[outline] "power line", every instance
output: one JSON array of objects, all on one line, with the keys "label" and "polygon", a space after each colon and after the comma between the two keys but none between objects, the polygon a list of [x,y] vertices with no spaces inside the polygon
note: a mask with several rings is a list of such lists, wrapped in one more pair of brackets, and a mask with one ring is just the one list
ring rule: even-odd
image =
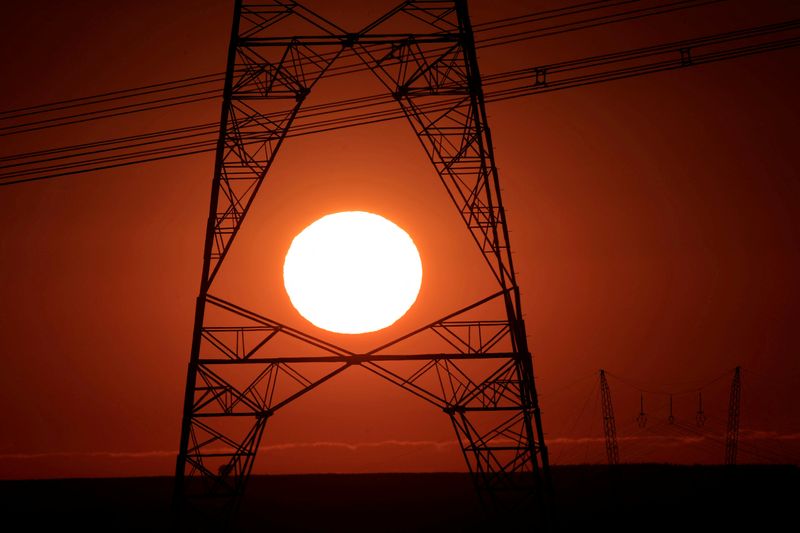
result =
[{"label": "power line", "polygon": [[672,3],[631,10],[620,13],[613,14],[562,24],[555,25],[482,40],[479,48],[486,48],[495,46],[512,44],[532,39],[549,37],[580,30],[592,29],[611,24],[645,18],[650,16],[673,13],[680,10],[708,5],[726,1],[727,0],[680,0]]},{"label": "power line", "polygon": [[685,388],[677,391],[662,390],[658,390],[651,388],[638,386],[632,381],[618,375],[606,371],[606,374],[640,393],[644,393],[665,396],[676,396],[690,394],[699,392],[729,376],[730,373],[727,369],[725,372],[699,386],[689,388]]},{"label": "power line", "polygon": [[532,13],[525,15],[519,15],[478,24],[473,25],[474,32],[478,33],[495,29],[495,25],[502,24],[504,28],[536,21],[546,20],[569,14],[583,13],[598,9],[639,2],[640,0],[623,0],[619,1],[605,0],[596,0],[588,2]]},{"label": "power line", "polygon": [[[539,28],[526,32],[523,38],[521,34],[501,35],[478,41],[478,48],[502,45],[574,31],[666,13],[726,0],[680,0],[670,4],[653,6]],[[221,84],[225,74],[218,73],[198,76],[118,91],[13,110],[0,113],[0,120],[9,120],[22,117],[103,103],[214,83]],[[83,122],[154,110],[162,107],[147,107],[150,101],[64,117],[57,117],[45,120],[0,127],[1,136],[39,131],[41,125],[65,126]],[[519,24],[525,24],[638,2],[642,0],[606,1],[587,3],[485,23],[482,31],[502,29]],[[333,66],[326,74],[327,78],[369,70],[360,61],[353,64]],[[173,100],[201,95],[215,95],[208,98],[189,99],[175,104],[189,104],[218,97],[221,93],[221,88],[188,95],[167,98]],[[329,58],[337,54],[333,53],[320,54],[320,58]],[[107,112],[125,108],[127,110],[118,114]],[[354,53],[350,52],[341,59],[354,57]],[[77,118],[73,121],[64,121],[68,118]],[[441,48],[430,52],[445,50]]]},{"label": "power line", "polygon": [[[614,53],[488,75],[484,81],[487,102],[496,102],[541,93],[621,79],[770,51],[800,46],[800,37],[791,37],[735,46],[729,45],[735,41],[759,39],[800,28],[800,21],[794,20],[781,23]],[[167,145],[193,139],[192,150],[186,151],[186,143],[175,145],[175,150],[182,150],[181,156],[213,150],[216,140],[213,123],[171,130],[175,135],[159,132],[48,150],[1,158],[7,164],[0,167],[17,169],[0,175],[0,186],[118,167],[120,162],[126,161],[130,164],[153,161],[155,138]],[[310,106],[300,113],[290,136],[299,136],[404,118],[404,114],[389,95],[373,95],[356,99],[344,100]],[[75,165],[33,166],[87,156],[92,148],[112,146],[120,152],[144,146],[140,160],[135,159],[135,153],[121,153],[118,160],[107,157],[77,161]],[[423,111],[430,113],[446,109],[454,104],[453,99],[444,99],[423,107]],[[204,133],[208,138],[197,140]],[[159,151],[160,156],[168,155]]]},{"label": "power line", "polygon": [[6,120],[38,114],[115,101],[140,96],[154,94],[190,87],[194,87],[210,83],[221,83],[224,79],[224,73],[195,76],[178,80],[164,82],[133,88],[108,92],[104,93],[42,104],[0,112],[0,120]]},{"label": "power line", "polygon": [[[210,129],[216,132],[219,126],[217,123],[202,124],[147,133],[104,140],[81,144],[48,149],[0,157],[0,162],[10,161],[14,161],[67,153],[63,158],[76,157],[84,154],[79,151],[92,149],[92,153],[104,150],[96,150],[102,147],[160,137],[166,137],[177,134],[184,133],[189,133],[204,129]],[[24,163],[9,165],[0,165],[0,169],[24,164]],[[77,152],[70,156],[69,152]]]}]

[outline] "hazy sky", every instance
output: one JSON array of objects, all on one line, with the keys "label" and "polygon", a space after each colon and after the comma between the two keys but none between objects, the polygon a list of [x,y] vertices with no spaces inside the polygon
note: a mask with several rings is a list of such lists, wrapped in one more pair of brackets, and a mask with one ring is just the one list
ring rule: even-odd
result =
[{"label": "hazy sky", "polygon": [[[800,280],[798,145],[798,49],[794,49],[487,105],[546,428],[555,463],[604,460],[596,376],[599,367],[608,370],[618,420],[621,460],[721,462],[729,380],[736,365],[744,367],[742,441],[774,457],[800,457],[800,401],[792,394],[800,382]],[[171,474],[176,452],[213,160],[206,154],[0,189],[0,420],[0,478]],[[418,303],[385,335],[394,336],[487,294],[487,276],[474,247],[406,122],[393,122],[288,140],[243,230],[220,288],[251,308],[299,327],[311,328],[290,306],[279,273],[291,237],[316,218],[338,210],[364,210],[384,214],[409,232],[419,247],[425,273]],[[232,1],[111,2],[19,2],[6,6],[0,24],[0,63],[4,68],[0,108],[11,109],[224,70]],[[356,367],[280,413],[268,424],[255,472],[464,470],[447,416]],[[797,18],[800,3],[731,0],[689,10],[480,51],[481,70],[486,74]],[[0,155],[213,121],[219,117],[218,100],[156,112],[1,138]],[[358,28],[394,3],[308,2],[341,26]],[[543,10],[552,2],[470,2],[474,23]],[[700,386],[709,420],[699,436],[665,425],[669,392],[674,392],[674,416],[693,426]],[[317,88],[314,103],[375,92],[379,86],[337,82]],[[651,426],[638,432],[634,419],[639,409],[642,388]],[[372,334],[366,341],[333,336],[338,342],[373,345],[383,334]],[[743,461],[765,459],[743,453]]]}]

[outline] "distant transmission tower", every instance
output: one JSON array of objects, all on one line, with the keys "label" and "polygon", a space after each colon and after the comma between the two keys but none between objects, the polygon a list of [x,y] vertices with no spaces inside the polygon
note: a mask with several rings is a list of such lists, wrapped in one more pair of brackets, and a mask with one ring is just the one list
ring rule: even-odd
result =
[{"label": "distant transmission tower", "polygon": [[610,390],[604,370],[600,369],[600,387],[603,424],[608,464],[615,465],[619,463],[619,450],[617,441],[615,420]]},{"label": "distant transmission tower", "polygon": [[741,385],[740,368],[738,365],[735,369],[733,379],[731,384],[728,415],[726,436],[725,457],[725,465],[735,465],[737,460],[740,414],[741,392]]},{"label": "distant transmission tower", "polygon": [[699,427],[703,427],[707,419],[704,409],[703,404],[702,390],[698,394],[698,409],[696,413],[696,425]]},{"label": "distant transmission tower", "polygon": [[639,428],[645,428],[647,423],[647,416],[644,410],[643,393],[640,392],[640,411],[636,418],[636,421]]},{"label": "distant transmission tower", "polygon": [[[530,499],[543,510],[549,500],[548,460],[522,311],[474,43],[466,0],[406,1],[354,34],[346,31],[291,0],[236,0],[206,233],[200,289],[197,301],[176,470],[175,501],[180,510],[230,519],[237,510],[268,420],[285,406],[350,367],[359,366],[429,402],[449,417],[481,500],[495,510]],[[222,297],[214,283],[252,205],[305,100],[338,58],[354,58],[377,77],[407,118],[496,281],[498,291],[368,352],[354,352],[275,321]],[[288,356],[275,349],[283,339],[302,348]],[[423,338],[429,344],[422,354],[405,343]]]}]

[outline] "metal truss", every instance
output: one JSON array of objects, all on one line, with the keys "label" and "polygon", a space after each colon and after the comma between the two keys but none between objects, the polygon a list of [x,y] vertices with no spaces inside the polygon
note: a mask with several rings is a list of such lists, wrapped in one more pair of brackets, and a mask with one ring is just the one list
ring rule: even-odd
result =
[{"label": "metal truss", "polygon": [[[359,32],[349,33],[295,2],[279,0],[236,0],[202,271],[188,373],[175,487],[176,506],[230,519],[238,506],[268,419],[281,408],[356,364],[443,410],[450,419],[482,501],[496,511],[531,500],[538,505],[538,518],[544,518],[550,491],[547,453],[505,218],[466,0],[404,2]],[[280,323],[210,293],[214,281],[306,97],[340,57],[354,58],[374,73],[402,109],[497,282],[498,292],[374,350],[356,353]],[[286,22],[293,24],[291,37],[280,36]]]},{"label": "metal truss", "polygon": [[[608,462],[609,465],[615,465],[619,463],[619,450],[616,432],[616,426],[610,389],[606,376],[605,371],[601,369],[599,374],[600,380],[600,389],[604,435]],[[646,420],[643,410],[643,399],[640,397],[641,403],[640,418],[641,416],[640,427],[644,427]]]},{"label": "metal truss", "polygon": [[741,396],[741,369],[737,366],[734,371],[733,378],[731,384],[725,446],[725,456],[724,461],[726,465],[735,465],[737,461]]}]

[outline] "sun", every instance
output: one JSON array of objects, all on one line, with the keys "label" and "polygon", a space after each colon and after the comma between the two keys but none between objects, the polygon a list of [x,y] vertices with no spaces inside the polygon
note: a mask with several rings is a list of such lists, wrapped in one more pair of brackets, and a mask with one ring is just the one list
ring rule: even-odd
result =
[{"label": "sun", "polygon": [[283,272],[285,288],[293,306],[306,319],[317,327],[336,333],[356,334],[376,331],[390,326],[406,313],[416,300],[421,286],[422,264],[418,250],[408,233],[394,223],[379,215],[360,211],[349,211],[326,215],[308,226],[294,238],[286,255]]}]

